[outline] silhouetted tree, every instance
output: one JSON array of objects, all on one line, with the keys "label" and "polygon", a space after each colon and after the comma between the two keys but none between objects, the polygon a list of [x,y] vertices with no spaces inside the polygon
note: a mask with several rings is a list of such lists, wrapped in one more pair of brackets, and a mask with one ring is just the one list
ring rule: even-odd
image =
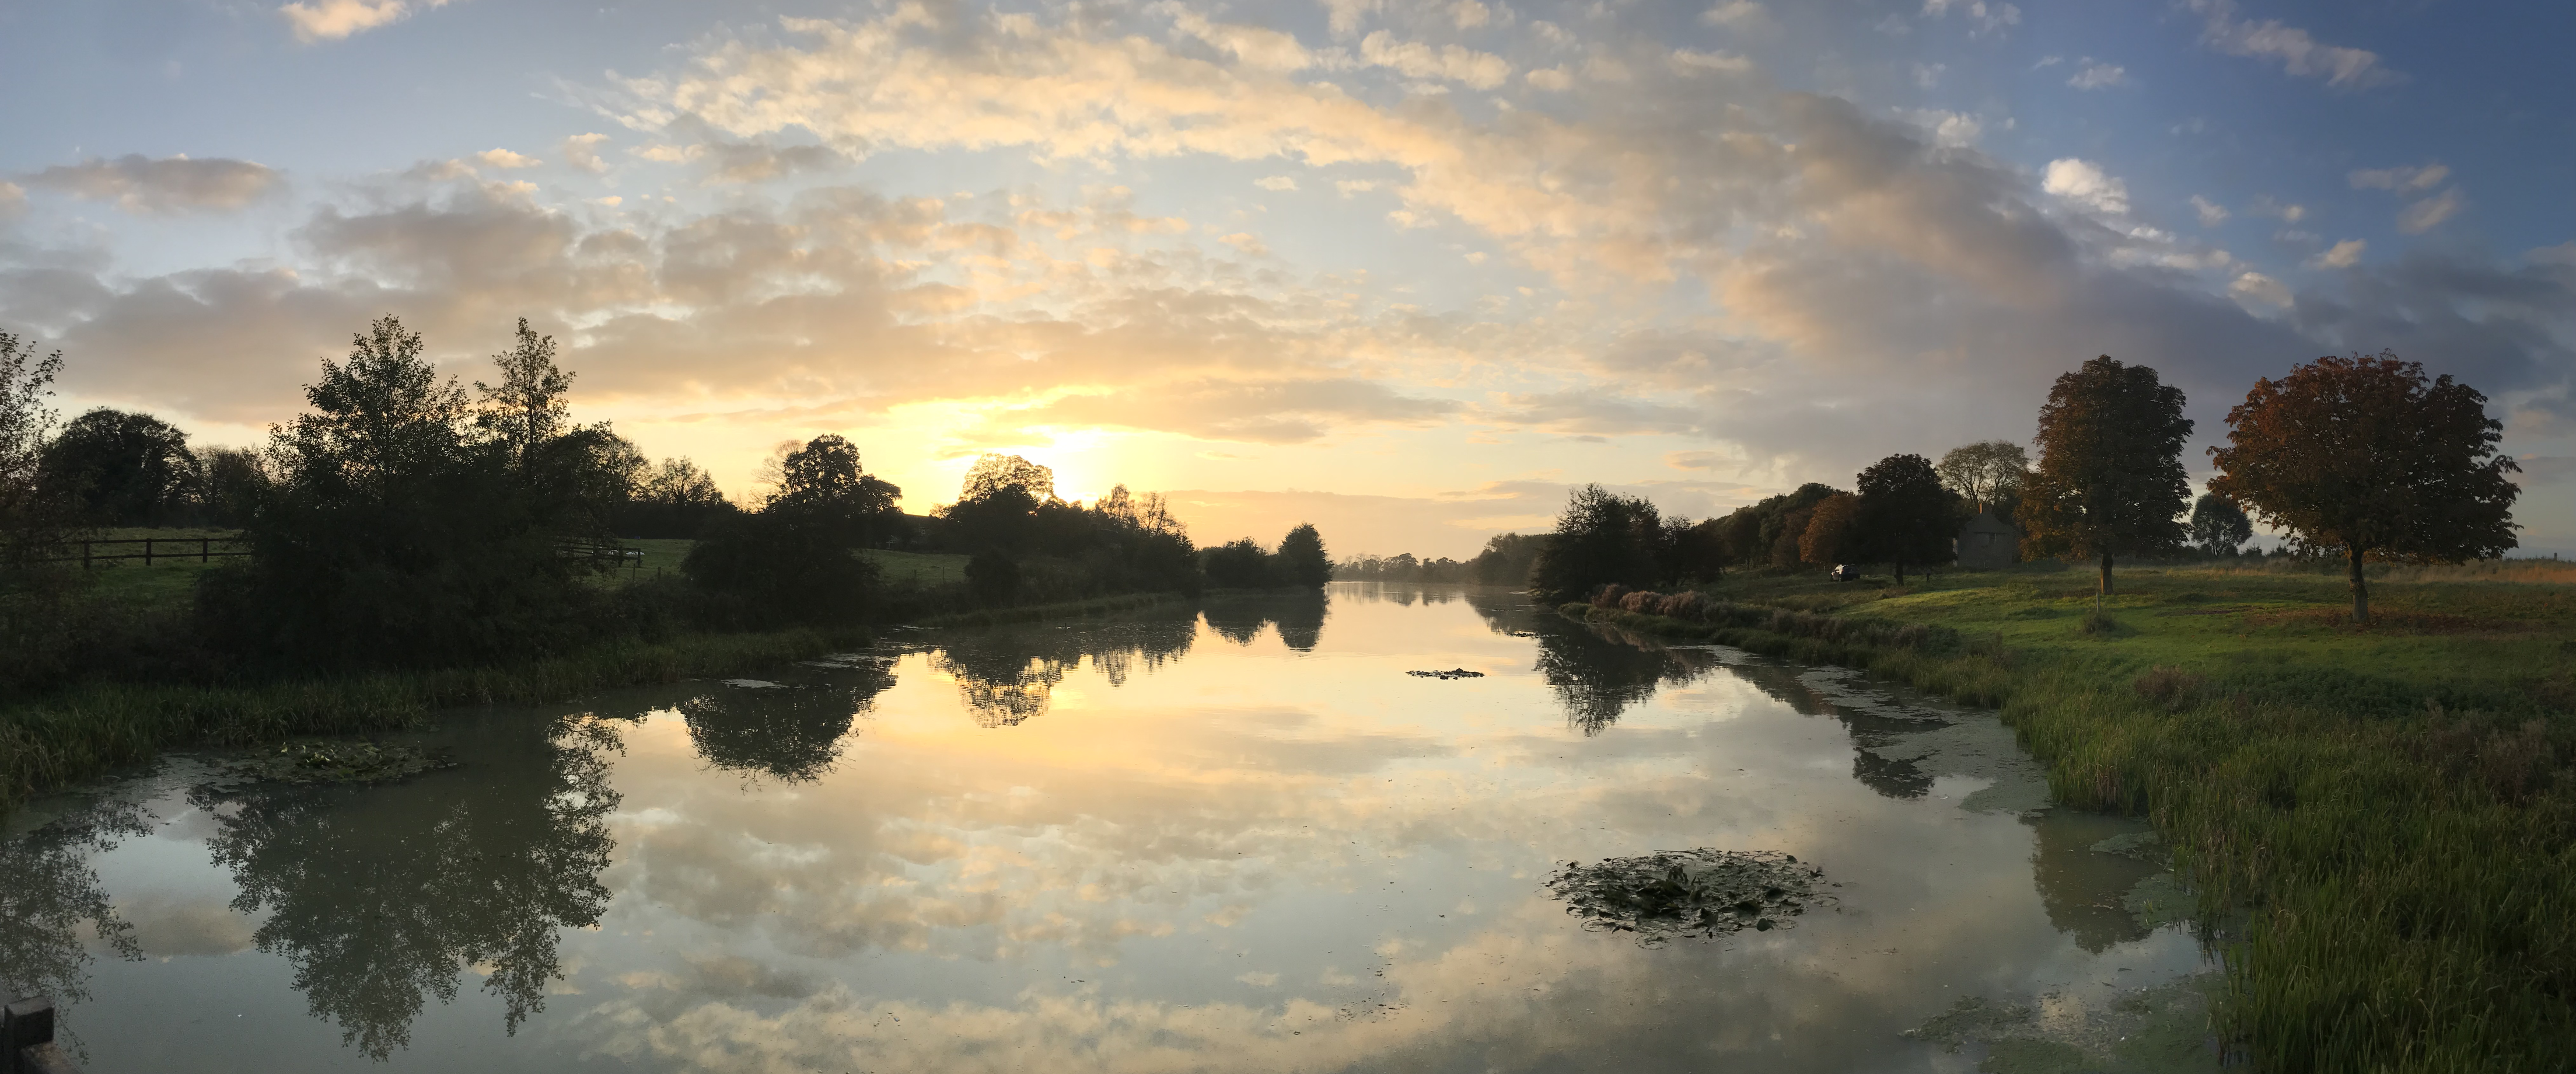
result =
[{"label": "silhouetted tree", "polygon": [[1975,511],[1999,509],[2004,501],[2016,499],[2029,471],[2028,455],[2020,445],[1999,440],[1973,443],[1952,449],[1944,455],[1935,468],[1943,484],[1970,504]]},{"label": "silhouetted tree", "polygon": [[2229,414],[2229,445],[2209,449],[2220,473],[2209,485],[2212,492],[2252,507],[2261,520],[2291,534],[2303,547],[2345,551],[2356,622],[2369,620],[2364,560],[2451,562],[2496,556],[2516,546],[2511,510],[2519,490],[2506,475],[2520,470],[2512,458],[2498,453],[2502,424],[2485,413],[2485,396],[2445,375],[2428,381],[2421,365],[2384,352],[2377,356],[2327,357],[2294,368],[2283,380],[2262,379]]},{"label": "silhouetted tree", "polygon": [[474,385],[481,397],[476,427],[503,444],[524,469],[534,468],[536,451],[563,435],[569,423],[567,395],[574,375],[557,367],[555,344],[551,336],[538,336],[524,317],[518,319],[514,349],[492,356],[502,375],[498,385],[477,381]]},{"label": "silhouetted tree", "polygon": [[1553,537],[1537,559],[1532,575],[1532,591],[1544,599],[1560,601],[1578,599],[1600,585],[1615,583],[1637,588],[1650,587],[1660,581],[1657,552],[1660,536],[1659,511],[1646,499],[1617,496],[1596,483],[1574,490],[1558,520]]},{"label": "silhouetted tree", "polygon": [[1828,566],[1858,560],[1863,554],[1862,507],[1860,498],[1848,493],[1837,493],[1815,503],[1798,541],[1800,558],[1804,563]]},{"label": "silhouetted tree", "polygon": [[2190,523],[2191,541],[2213,555],[2231,554],[2251,539],[2253,532],[2251,520],[2243,509],[2231,500],[2210,492],[2198,498],[2193,509]]},{"label": "silhouetted tree", "polygon": [[1897,453],[1871,466],[1857,475],[1860,543],[1869,558],[1892,563],[1896,585],[1904,584],[1906,564],[1934,564],[1951,559],[1957,512],[1952,494],[1944,487],[1932,463],[1920,455]]},{"label": "silhouetted tree", "polygon": [[40,357],[34,345],[13,334],[0,332],[0,557],[7,557],[0,568],[24,569],[29,559],[50,555],[62,515],[41,479],[41,459],[57,414],[46,402],[52,394],[50,386],[63,364],[59,350]]},{"label": "silhouetted tree", "polygon": [[701,536],[713,522],[738,511],[709,475],[688,458],[668,458],[640,473],[626,500],[620,507],[614,528],[620,536],[644,538],[685,538]]},{"label": "silhouetted tree", "polygon": [[121,526],[156,526],[174,524],[189,510],[189,494],[197,476],[198,460],[187,446],[187,434],[154,416],[100,407],[76,417],[44,447],[41,480],[88,522]]},{"label": "silhouetted tree", "polygon": [[1006,555],[996,550],[989,549],[973,554],[965,568],[966,583],[979,599],[989,603],[1002,603],[1015,595],[1020,588],[1021,576],[1017,565]]},{"label": "silhouetted tree", "polygon": [[1267,588],[1278,583],[1279,576],[1271,557],[1256,540],[1247,537],[1222,545],[1200,550],[1201,568],[1211,585],[1221,588]]},{"label": "silhouetted tree", "polygon": [[210,525],[232,527],[247,527],[269,490],[271,483],[266,461],[258,452],[243,448],[215,447],[199,453],[199,475],[195,493],[196,507],[200,520]]},{"label": "silhouetted tree", "polygon": [[937,512],[946,521],[950,544],[961,552],[997,549],[1016,554],[1030,550],[1038,533],[1037,516],[1043,506],[1057,503],[1051,469],[1016,456],[989,454],[979,457],[962,484],[959,501]]},{"label": "silhouetted tree", "polygon": [[1525,535],[1514,532],[1497,535],[1489,539],[1484,549],[1469,562],[1472,579],[1480,584],[1525,586],[1529,584],[1531,569],[1550,535]]},{"label": "silhouetted tree", "polygon": [[1332,578],[1332,566],[1319,531],[1310,523],[1301,523],[1288,532],[1282,540],[1275,557],[1277,575],[1286,584],[1308,588],[1320,588]]},{"label": "silhouetted tree", "polygon": [[2026,482],[2016,519],[2025,532],[2025,551],[2030,555],[2099,560],[2099,592],[2112,593],[2114,556],[2169,551],[2179,545],[2185,532],[2178,518],[2189,502],[2188,482],[2179,455],[2194,426],[2183,414],[2183,392],[2161,383],[2155,370],[2101,356],[2058,378],[2039,417],[2040,464]]}]

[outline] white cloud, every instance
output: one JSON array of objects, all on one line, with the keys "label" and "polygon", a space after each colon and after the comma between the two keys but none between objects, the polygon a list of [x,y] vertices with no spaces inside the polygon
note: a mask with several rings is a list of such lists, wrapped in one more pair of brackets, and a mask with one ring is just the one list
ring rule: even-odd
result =
[{"label": "white cloud", "polygon": [[1334,183],[1336,189],[1343,197],[1347,198],[1357,193],[1372,191],[1378,187],[1379,183],[1369,180],[1341,180]]},{"label": "white cloud", "polygon": [[2242,299],[2274,306],[2288,306],[2292,301],[2292,296],[2286,287],[2277,280],[2258,272],[2247,271],[2239,275],[2229,286],[2230,292]]},{"label": "white cloud", "polygon": [[2046,192],[2106,213],[2123,214],[2128,211],[2127,191],[2123,182],[2090,162],[2074,158],[2063,158],[2049,162],[2044,172],[2042,189]]},{"label": "white cloud", "polygon": [[2248,206],[2246,210],[2256,215],[2278,218],[2285,223],[2297,223],[2306,216],[2307,210],[2302,204],[2281,202],[2268,195],[2257,196]]},{"label": "white cloud", "polygon": [[1979,35],[1999,31],[2008,26],[2017,25],[2021,20],[2021,11],[2016,5],[2009,3],[1989,3],[1984,0],[1924,0],[1923,13],[1926,18],[1941,17],[1955,10],[1964,15],[1973,24],[1972,35]]},{"label": "white cloud", "polygon": [[1525,81],[1534,88],[1550,91],[1562,91],[1571,87],[1574,78],[1562,66],[1530,70],[1525,76]]},{"label": "white cloud", "polygon": [[2339,242],[2329,249],[2309,258],[2305,263],[2308,267],[2338,269],[2349,268],[2359,263],[2366,249],[2366,240],[2352,239]]},{"label": "white cloud", "polygon": [[1477,0],[1458,0],[1450,6],[1451,19],[1457,28],[1463,30],[1485,26],[1492,18],[1492,10]]},{"label": "white cloud", "polygon": [[1293,35],[1263,27],[1211,22],[1202,15],[1173,4],[1166,8],[1172,15],[1176,29],[1225,51],[1249,66],[1268,71],[1285,72],[1303,69],[1314,62],[1313,56]]},{"label": "white cloud", "polygon": [[1701,14],[1701,20],[1706,24],[1744,30],[1767,22],[1768,14],[1763,5],[1752,0],[1730,0],[1713,6]]},{"label": "white cloud", "polygon": [[2464,207],[2464,199],[2455,186],[2446,188],[2436,195],[2410,204],[2397,216],[2396,225],[2399,231],[2406,234],[2420,234],[2448,220]]},{"label": "white cloud", "polygon": [[2404,166],[2382,169],[2362,169],[2351,172],[2347,178],[2354,189],[2380,189],[2404,194],[2421,192],[2437,186],[2450,175],[2450,169],[2445,165],[2436,162],[2420,166]]},{"label": "white cloud", "polygon": [[1337,37],[1347,37],[1356,32],[1366,17],[1380,9],[1380,0],[1322,0],[1323,6],[1327,9],[1329,30]]},{"label": "white cloud", "polygon": [[24,177],[30,184],[93,200],[110,200],[126,212],[147,215],[237,210],[281,187],[284,179],[274,170],[249,161],[219,158],[191,159],[185,155],[156,159],[131,154],[113,159],[92,158],[75,165],[50,167]]},{"label": "white cloud", "polygon": [[2193,195],[2189,200],[2201,224],[2205,227],[2215,226],[2229,218],[2230,214],[2225,207],[2211,201],[2200,195]]},{"label": "white cloud", "polygon": [[1973,146],[1983,133],[1983,123],[1979,116],[1936,109],[1921,109],[1901,113],[1914,123],[1931,133],[1936,143],[1945,147],[1958,148]]},{"label": "white cloud", "polygon": [[1218,240],[1248,256],[1257,257],[1269,256],[1270,250],[1263,241],[1253,234],[1240,232],[1224,236]]},{"label": "white cloud", "polygon": [[[407,18],[416,10],[408,0],[312,0],[284,4],[276,10],[288,21],[297,39],[306,42],[338,40]],[[443,7],[449,0],[421,0],[420,8]]]},{"label": "white cloud", "polygon": [[2067,85],[2080,90],[2100,89],[2125,84],[2126,78],[2125,69],[2120,66],[2087,59],[2076,73],[2068,79]]},{"label": "white cloud", "polygon": [[1687,49],[1678,49],[1669,54],[1669,62],[1675,72],[1686,76],[1702,72],[1741,73],[1749,72],[1753,66],[1747,58],[1736,54],[1705,52]]},{"label": "white cloud", "polygon": [[1946,65],[1937,63],[1928,64],[1917,63],[1912,66],[1913,77],[1918,89],[1929,90],[1936,88],[1947,69]]},{"label": "white cloud", "polygon": [[606,166],[597,150],[598,145],[607,140],[608,135],[597,133],[586,133],[565,138],[559,145],[558,152],[568,165],[580,170],[597,174],[605,171]]},{"label": "white cloud", "polygon": [[2187,0],[2190,7],[2206,16],[2203,42],[2229,55],[2279,60],[2290,75],[2325,78],[2330,87],[2359,89],[2402,82],[2406,76],[2383,67],[2377,54],[2362,49],[2320,44],[2305,30],[2285,25],[2276,19],[2258,22],[2237,18],[2235,0]]},{"label": "white cloud", "polygon": [[542,162],[536,158],[520,154],[504,148],[496,148],[473,155],[475,159],[487,166],[498,169],[518,169],[539,166]]},{"label": "white cloud", "polygon": [[1511,65],[1500,57],[1454,45],[1435,47],[1421,42],[1398,40],[1385,30],[1370,33],[1361,43],[1361,57],[1370,64],[1390,68],[1413,78],[1451,80],[1479,89],[1493,89],[1511,75]]},{"label": "white cloud", "polygon": [[26,208],[27,201],[23,188],[6,181],[0,181],[0,222],[12,220],[23,214]]},{"label": "white cloud", "polygon": [[1281,175],[1265,177],[1254,181],[1254,185],[1263,189],[1276,192],[1294,191],[1298,189],[1298,183],[1293,177]]}]

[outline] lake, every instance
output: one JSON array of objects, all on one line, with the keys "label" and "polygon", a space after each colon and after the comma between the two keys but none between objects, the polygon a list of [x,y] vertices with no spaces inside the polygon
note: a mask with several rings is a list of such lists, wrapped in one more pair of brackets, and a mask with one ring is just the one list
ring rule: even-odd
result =
[{"label": "lake", "polygon": [[[455,766],[372,787],[231,782],[219,757],[176,756],[137,776],[23,810],[0,857],[0,970],[16,988],[51,992],[88,1071],[1585,1071],[2214,1070],[2200,1007],[2214,964],[2174,911],[2179,893],[2136,821],[2049,808],[2044,776],[1997,720],[1834,669],[1795,666],[1720,647],[1665,648],[1538,611],[1514,592],[1335,583],[1322,595],[1218,597],[1109,618],[980,630],[897,630],[874,648],[744,679],[637,688],[544,708],[458,710],[400,741],[445,753]],[[1695,849],[1788,856],[1817,873],[1804,912],[1713,935],[1623,931],[1569,912],[1550,883],[1565,867]]]}]

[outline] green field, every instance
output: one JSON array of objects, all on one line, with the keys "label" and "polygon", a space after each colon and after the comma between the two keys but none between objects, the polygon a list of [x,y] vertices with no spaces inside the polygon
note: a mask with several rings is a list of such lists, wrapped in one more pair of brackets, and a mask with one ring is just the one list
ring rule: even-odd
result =
[{"label": "green field", "polygon": [[2260,1070],[2562,1071],[2576,1052],[2576,784],[2576,732],[2576,564],[2522,563],[2377,572],[2371,626],[2350,624],[2344,579],[2303,569],[2124,569],[2103,617],[2094,617],[2092,573],[2038,566],[1993,573],[1953,572],[1903,588],[1754,573],[1706,588],[1729,604],[1697,622],[1568,605],[1570,613],[1645,633],[1712,639],[1803,659],[1840,661],[1958,696],[1998,703],[2068,805],[2148,815],[2200,890],[2203,932],[2226,953],[2230,980],[2219,1027]]}]

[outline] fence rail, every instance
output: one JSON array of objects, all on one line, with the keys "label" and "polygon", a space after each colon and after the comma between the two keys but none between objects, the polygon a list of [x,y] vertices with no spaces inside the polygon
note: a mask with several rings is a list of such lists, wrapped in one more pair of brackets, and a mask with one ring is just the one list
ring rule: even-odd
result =
[{"label": "fence rail", "polygon": [[[208,562],[216,558],[241,557],[251,555],[246,542],[239,537],[147,538],[91,539],[62,542],[57,548],[66,552],[77,544],[79,553],[37,558],[36,562],[79,563],[87,570],[101,563],[138,559],[148,566],[158,561],[189,560]],[[615,560],[618,567],[642,568],[644,551],[619,545],[584,541],[568,541],[557,544],[557,553],[568,558],[586,558],[595,562]]]}]

